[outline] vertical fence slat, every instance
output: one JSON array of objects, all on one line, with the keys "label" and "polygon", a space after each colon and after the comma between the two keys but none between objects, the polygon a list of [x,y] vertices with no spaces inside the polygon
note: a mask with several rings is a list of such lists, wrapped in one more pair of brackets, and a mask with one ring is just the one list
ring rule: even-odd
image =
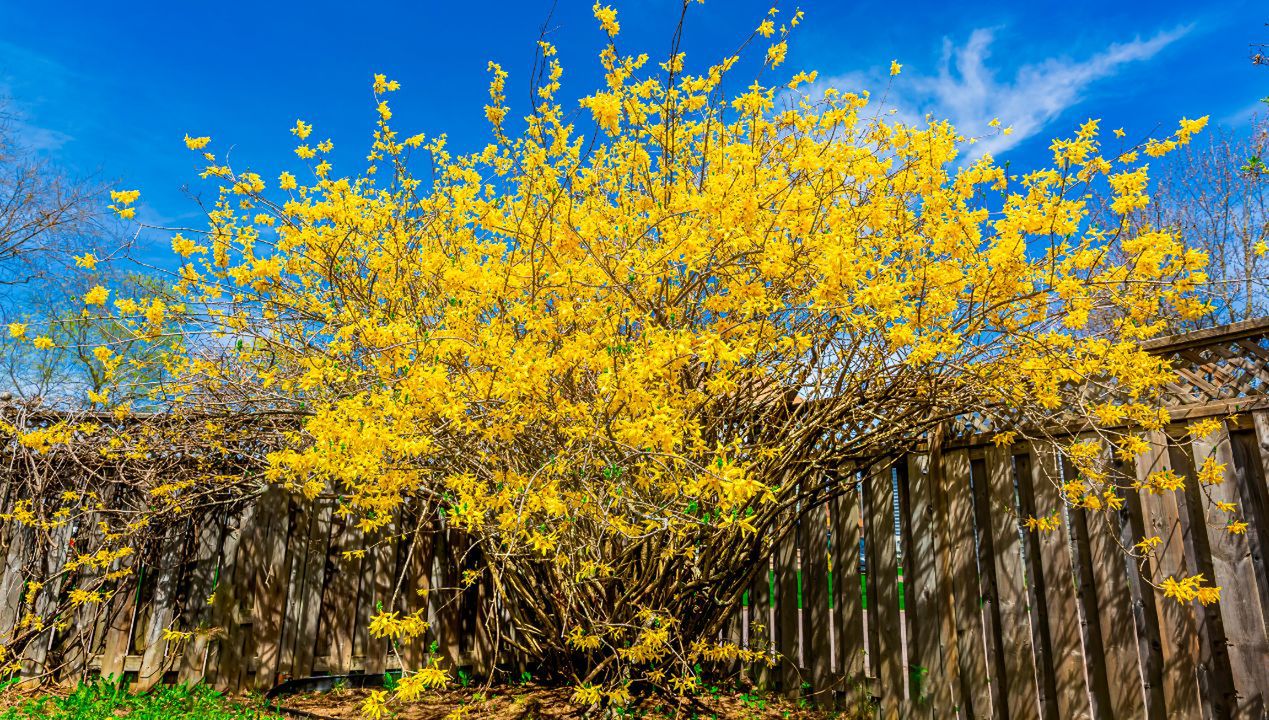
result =
[{"label": "vertical fence slat", "polygon": [[[1103,631],[1086,513],[1080,508],[1066,507],[1066,537],[1075,587],[1075,600],[1079,626],[1085,678],[1089,694],[1090,713],[1093,718],[1111,720],[1115,717],[1112,713],[1109,684],[1107,677],[1107,660],[1103,639]],[[1075,482],[1078,473],[1065,454],[1062,459],[1062,478],[1068,482]]]},{"label": "vertical fence slat", "polygon": [[[431,571],[434,563],[431,518],[413,517],[412,536],[409,553],[409,562],[401,595],[401,609],[403,614],[409,614],[421,608],[426,610],[431,588]],[[429,639],[426,634],[411,641],[406,641],[402,649],[402,658],[409,670],[419,670],[426,661]]]},{"label": "vertical fence slat", "polygon": [[[1056,686],[1055,660],[1049,615],[1047,582],[1042,562],[1044,538],[1040,532],[1023,531],[1021,553],[1026,581],[1026,595],[1028,622],[1035,663],[1035,685],[1040,716],[1044,720],[1056,720],[1061,717]],[[1039,514],[1036,508],[1035,490],[1036,466],[1038,462],[1033,446],[1024,445],[1013,450],[1013,479],[1017,493],[1018,510],[1020,518],[1035,517]]]},{"label": "vertical fence slat", "polygon": [[973,509],[970,482],[970,462],[968,452],[962,449],[947,452],[944,456],[944,501],[941,509],[942,536],[950,555],[951,606],[949,610],[954,622],[959,659],[958,668],[963,704],[961,716],[976,718],[992,718],[978,580],[976,566],[976,552],[973,534]]},{"label": "vertical fence slat", "polygon": [[[1269,643],[1266,639],[1266,619],[1262,613],[1258,583],[1247,536],[1228,532],[1222,524],[1225,514],[1213,508],[1210,513],[1216,516],[1204,523],[1211,552],[1214,575],[1211,580],[1223,589],[1219,604],[1234,688],[1236,695],[1232,700],[1234,717],[1259,717],[1264,715],[1266,696],[1269,692]],[[1222,481],[1203,487],[1211,502],[1226,502],[1238,506],[1244,504],[1238,489],[1246,480],[1246,473],[1235,460],[1229,435],[1223,425],[1210,435],[1193,439],[1194,463],[1199,468],[1210,456],[1225,466]]]},{"label": "vertical fence slat", "polygon": [[[1166,717],[1166,698],[1164,690],[1164,664],[1161,625],[1154,590],[1144,579],[1142,566],[1132,549],[1146,535],[1141,500],[1138,490],[1129,488],[1123,492],[1124,506],[1119,513],[1119,550],[1126,575],[1126,583],[1133,621],[1133,637],[1140,674],[1139,683],[1141,687],[1143,710],[1142,716],[1148,720],[1161,720]],[[1129,487],[1135,477],[1135,470],[1128,468],[1125,462],[1117,459],[1112,467],[1117,486]]]},{"label": "vertical fence slat", "polygon": [[332,673],[342,674],[351,672],[353,668],[355,623],[357,622],[358,586],[363,558],[355,552],[361,549],[361,534],[357,527],[356,515],[349,514],[340,518],[336,537],[332,544],[332,578],[328,584],[323,605],[323,620],[328,636],[328,656]]},{"label": "vertical fence slat", "polygon": [[927,481],[922,491],[915,494],[926,507],[919,517],[933,551],[921,597],[922,612],[934,620],[925,633],[932,647],[937,649],[937,656],[930,656],[928,649],[924,655],[932,657],[930,678],[933,700],[931,709],[933,716],[968,717],[970,701],[964,695],[964,683],[960,669],[962,640],[958,635],[956,619],[956,601],[953,585],[954,554],[948,527],[946,490],[951,463],[942,450],[943,429],[939,428],[931,434]]},{"label": "vertical fence slat", "polygon": [[312,516],[309,535],[304,545],[304,579],[298,605],[294,661],[291,672],[292,677],[310,677],[313,673],[319,617],[322,611],[321,604],[326,578],[326,565],[332,533],[331,519],[334,507],[334,498],[323,498],[316,501],[310,509]]},{"label": "vertical fence slat", "polygon": [[[1160,613],[1165,706],[1169,717],[1200,717],[1200,703],[1196,662],[1198,647],[1195,619],[1191,608],[1168,599],[1160,599],[1158,605]],[[1156,586],[1169,576],[1183,577],[1193,573],[1186,560],[1178,492],[1141,493],[1144,527],[1143,537],[1158,537],[1160,542],[1149,564],[1149,575]],[[1136,459],[1137,482],[1146,483],[1151,474],[1171,469],[1167,438],[1162,431],[1153,431],[1145,435],[1150,448]]]},{"label": "vertical fence slat", "polygon": [[980,615],[988,677],[988,689],[991,700],[992,717],[1005,720],[1011,716],[1008,700],[1008,682],[1002,637],[998,582],[996,575],[995,556],[996,552],[994,535],[991,523],[988,484],[990,480],[986,458],[971,456],[970,472],[975,540],[975,556],[978,581]]},{"label": "vertical fence slat", "polygon": [[[832,623],[830,619],[828,533],[829,511],[827,503],[821,503],[802,514],[804,544],[802,550],[804,598],[804,614],[806,622],[808,675],[805,680],[811,684],[811,699],[819,706],[830,705],[832,698],[832,664],[834,648],[830,647]],[[818,485],[825,482],[824,478],[818,477],[813,480]]]},{"label": "vertical fence slat", "polygon": [[[1199,646],[1197,669],[1200,695],[1206,717],[1217,720],[1232,717],[1237,703],[1232,672],[1220,608],[1214,605],[1204,606],[1194,600],[1191,604],[1195,617]],[[1187,438],[1168,442],[1168,453],[1173,470],[1186,480],[1184,486],[1177,494],[1180,513],[1180,523],[1187,566],[1211,581],[1215,575],[1207,531],[1202,492],[1196,477],[1192,444]]]},{"label": "vertical fence slat", "polygon": [[205,679],[220,691],[237,691],[244,688],[247,655],[244,646],[250,628],[243,621],[249,619],[249,613],[244,613],[244,605],[249,599],[251,561],[248,549],[249,540],[255,521],[257,505],[249,502],[229,522],[221,549],[222,567],[214,588],[215,598],[211,611],[212,623],[221,629],[221,635],[214,643],[208,657]]},{"label": "vertical fence slat", "polygon": [[1084,671],[1084,665],[1075,595],[1076,589],[1066,539],[1067,523],[1063,515],[1063,505],[1058,493],[1060,482],[1058,449],[1051,443],[1035,443],[1032,455],[1032,485],[1036,518],[1054,518],[1061,526],[1049,532],[1037,532],[1038,548],[1043,575],[1049,636],[1054,664],[1055,694],[1060,718],[1091,718],[1089,694]]},{"label": "vertical fence slat", "polygon": [[995,576],[996,596],[1000,626],[1000,637],[1004,670],[1001,680],[1005,687],[1010,715],[1015,718],[1037,718],[1039,714],[1039,695],[1036,684],[1035,652],[1030,631],[1026,579],[1022,563],[1019,529],[1015,499],[1013,458],[1009,448],[992,446],[986,449],[987,495],[986,524],[991,535]]},{"label": "vertical fence slat", "polygon": [[292,530],[289,496],[280,488],[270,488],[260,499],[260,527],[262,531],[258,536],[260,555],[260,562],[255,568],[252,592],[252,647],[256,656],[254,686],[261,690],[271,689],[276,683],[281,666],[281,644],[290,579],[290,564],[294,558],[288,550],[289,543],[279,539],[289,538]]},{"label": "vertical fence slat", "polygon": [[211,620],[212,616],[209,601],[211,597],[221,561],[222,534],[224,529],[222,517],[204,517],[197,523],[193,535],[195,542],[193,566],[186,582],[186,599],[181,629],[194,634],[185,642],[180,663],[178,678],[181,683],[192,683],[203,679],[204,662],[215,632]]},{"label": "vertical fence slat", "polygon": [[396,520],[372,539],[374,546],[369,551],[365,565],[366,571],[363,575],[363,586],[364,594],[360,600],[359,619],[364,620],[358,627],[358,633],[366,638],[364,667],[367,673],[378,674],[387,671],[388,649],[388,640],[370,636],[367,629],[371,617],[382,611],[390,610],[392,589],[395,577],[395,552],[389,535],[397,529]]},{"label": "vertical fence slat", "polygon": [[904,699],[903,677],[905,672],[901,647],[897,587],[897,567],[893,512],[894,495],[893,490],[892,463],[887,459],[873,468],[865,479],[863,501],[866,510],[864,514],[866,541],[869,620],[875,628],[876,643],[871,652],[876,659],[872,664],[878,678],[883,718],[898,718]]},{"label": "vertical fence slat", "polygon": [[793,529],[776,543],[775,554],[775,584],[777,615],[777,625],[775,633],[779,651],[783,658],[778,671],[780,688],[786,695],[795,696],[800,689],[805,652],[800,643],[804,635],[801,620],[799,577],[800,548],[799,541],[800,528],[795,520]]},{"label": "vertical fence slat", "polygon": [[[173,529],[169,535],[161,541],[160,550],[155,569],[155,589],[150,604],[150,615],[143,634],[144,646],[136,688],[143,691],[151,688],[162,681],[167,665],[168,641],[163,638],[163,630],[169,627],[174,615],[176,594],[181,558],[181,539],[177,529]],[[183,523],[179,528],[184,529]]]},{"label": "vertical fence slat", "polygon": [[839,491],[832,508],[832,556],[835,627],[837,634],[837,667],[841,690],[848,693],[865,680],[864,649],[864,630],[860,592],[859,559],[861,513],[858,494],[854,490],[854,473],[844,468],[838,472],[835,478]]},{"label": "vertical fence slat", "polygon": [[908,456],[908,495],[907,518],[912,540],[911,553],[905,556],[905,576],[913,603],[908,608],[912,636],[911,647],[913,652],[911,690],[914,714],[923,717],[950,717],[952,708],[939,621],[943,595],[936,570],[937,545],[934,529],[934,509],[932,499],[931,455],[913,455]]},{"label": "vertical fence slat", "polygon": [[1117,511],[1107,509],[1099,512],[1073,511],[1084,515],[1087,530],[1093,583],[1095,587],[1101,644],[1105,660],[1105,674],[1111,718],[1142,717],[1145,712],[1143,677],[1137,654],[1132,598],[1123,561],[1123,549],[1119,546],[1120,517]]}]

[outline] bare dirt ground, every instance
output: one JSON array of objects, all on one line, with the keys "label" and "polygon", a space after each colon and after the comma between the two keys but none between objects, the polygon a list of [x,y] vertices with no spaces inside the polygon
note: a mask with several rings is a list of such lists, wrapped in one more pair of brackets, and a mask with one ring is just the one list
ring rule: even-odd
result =
[{"label": "bare dirt ground", "polygon": [[[451,690],[430,695],[400,708],[395,720],[442,720],[446,718],[461,718],[465,720],[559,720],[583,717],[586,709],[571,702],[569,689],[528,686],[494,688],[484,693],[477,689]],[[655,720],[662,718],[696,718],[700,720],[803,720],[852,717],[841,712],[828,712],[806,708],[795,701],[733,693],[722,693],[716,696],[708,695],[678,704],[660,699],[647,700],[623,713],[628,717]],[[336,720],[364,720],[359,709],[369,690],[346,690],[320,694],[291,696],[282,700],[283,707],[302,717]]]}]

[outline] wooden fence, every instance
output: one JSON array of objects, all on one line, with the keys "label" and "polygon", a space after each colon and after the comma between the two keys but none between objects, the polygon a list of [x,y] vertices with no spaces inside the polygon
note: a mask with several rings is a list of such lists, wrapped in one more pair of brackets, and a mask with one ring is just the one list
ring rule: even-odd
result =
[{"label": "wooden fence", "polygon": [[[969,425],[933,451],[909,455],[868,476],[843,475],[846,491],[830,504],[802,514],[797,532],[777,546],[721,636],[750,647],[768,643],[786,659],[774,669],[757,666],[738,669],[751,680],[820,702],[857,688],[877,699],[883,717],[1046,718],[1263,718],[1269,705],[1269,583],[1264,554],[1269,537],[1269,319],[1153,341],[1151,350],[1176,364],[1181,380],[1171,388],[1173,425],[1151,436],[1151,449],[1132,464],[1113,467],[1125,484],[1167,467],[1189,479],[1183,490],[1158,494],[1127,492],[1118,513],[1068,512],[1057,488],[1072,471],[1057,442],[997,446]],[[112,597],[110,611],[97,620],[52,629],[26,649],[25,668],[72,680],[93,673],[126,675],[140,688],[163,682],[204,680],[223,688],[268,687],[287,677],[391,670],[395,664],[386,641],[370,638],[367,619],[379,608],[427,609],[438,642],[429,649],[480,675],[495,664],[480,618],[482,582],[465,590],[462,602],[443,605],[420,589],[457,586],[463,570],[479,566],[457,532],[413,533],[418,522],[399,522],[404,541],[372,547],[362,556],[343,552],[361,547],[356,528],[339,514],[334,497],[301,503],[278,490],[240,512],[185,524],[142,564],[137,591]],[[51,556],[28,557],[20,530],[6,534],[0,593],[0,634],[18,621],[25,579],[35,568],[49,578],[69,554],[70,535]],[[1148,581],[1197,573],[1222,587],[1219,603],[1206,606],[1164,598]],[[1234,535],[1205,515],[1203,494],[1240,505],[1250,528]],[[1194,470],[1213,454],[1226,465],[1224,482],[1200,488]],[[1122,551],[1150,535],[1162,540],[1153,561],[1138,565]],[[1220,430],[1191,440],[1187,426],[1206,417],[1224,418]],[[1031,533],[1020,526],[1024,517],[1053,518],[1057,529]],[[203,628],[187,641],[165,639],[164,628]]]}]

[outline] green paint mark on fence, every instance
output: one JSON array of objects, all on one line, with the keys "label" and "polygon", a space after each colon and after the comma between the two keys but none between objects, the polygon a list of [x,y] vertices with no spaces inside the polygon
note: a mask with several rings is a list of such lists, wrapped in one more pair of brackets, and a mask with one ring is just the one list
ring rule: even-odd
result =
[{"label": "green paint mark on fence", "polygon": [[905,611],[904,575],[902,566],[899,564],[897,573],[898,583],[898,605],[901,612]]}]

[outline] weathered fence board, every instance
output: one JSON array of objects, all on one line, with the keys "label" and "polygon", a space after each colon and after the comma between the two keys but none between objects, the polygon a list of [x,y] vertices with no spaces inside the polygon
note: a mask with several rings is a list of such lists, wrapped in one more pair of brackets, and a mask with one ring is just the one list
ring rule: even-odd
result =
[{"label": "weathered fence board", "polygon": [[[1107,486],[1122,508],[1072,508],[1063,485],[1078,478],[1063,454],[1071,437],[996,445],[991,436],[950,437],[940,428],[913,452],[860,466],[822,467],[823,477],[802,477],[804,496],[792,533],[769,540],[718,639],[782,656],[775,670],[759,662],[725,668],[735,676],[827,706],[862,689],[878,700],[884,718],[1262,718],[1269,695],[1269,584],[1265,554],[1269,538],[1269,371],[1269,321],[1155,343],[1152,350],[1185,368],[1173,388],[1173,422],[1147,435],[1148,451],[1129,460],[1107,454]],[[98,530],[69,524],[36,529],[7,522],[0,534],[0,631],[40,627],[22,653],[25,674],[75,680],[91,671],[123,676],[143,688],[160,682],[205,681],[223,689],[268,688],[287,676],[416,668],[432,660],[480,674],[527,668],[494,621],[507,613],[492,602],[496,582],[480,552],[488,550],[435,513],[410,506],[377,531],[364,533],[331,495],[309,500],[273,487],[229,512],[183,520],[134,560],[139,582],[107,597],[99,614],[80,608],[60,618],[46,618],[54,598],[98,582],[102,568],[64,568],[68,557],[93,548]],[[394,646],[367,631],[374,613],[422,611],[431,625],[427,635]],[[1198,573],[1222,588],[1219,601],[1208,605],[1162,597],[1160,584]],[[1173,472],[1187,480],[1182,491],[1145,487],[1156,472]],[[1210,433],[1195,438],[1194,422],[1235,412]],[[1199,482],[1209,457],[1225,465],[1222,475]],[[43,594],[27,592],[37,577],[51,578]],[[193,633],[188,642],[168,641],[167,630]],[[3,488],[0,509],[11,508],[10,488]],[[1041,519],[1044,528],[1024,530],[1026,519]]]}]

